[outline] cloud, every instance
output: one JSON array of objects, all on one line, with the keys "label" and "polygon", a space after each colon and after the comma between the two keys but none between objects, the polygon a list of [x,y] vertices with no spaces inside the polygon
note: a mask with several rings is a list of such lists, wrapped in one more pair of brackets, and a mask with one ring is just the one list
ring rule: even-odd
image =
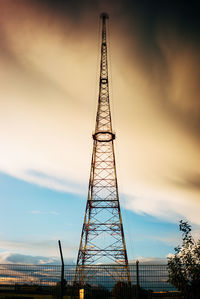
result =
[{"label": "cloud", "polygon": [[101,9],[107,8],[110,15],[111,33],[110,37],[112,69],[111,88],[111,105],[114,109],[113,117],[117,135],[116,148],[117,171],[119,176],[120,192],[126,195],[126,203],[121,203],[128,209],[141,213],[145,213],[174,222],[185,216],[192,222],[200,224],[198,213],[200,206],[199,173],[195,170],[200,168],[199,151],[200,140],[199,127],[199,57],[199,23],[195,3],[161,3],[157,1],[145,4],[140,1],[109,1],[97,1],[90,7],[90,1],[86,1],[55,4],[51,1],[33,1],[31,4],[21,0],[19,10],[14,2],[2,2],[1,6],[4,12],[1,22],[1,33],[3,44],[0,59],[2,66],[2,78],[0,124],[0,167],[1,171],[35,184],[62,191],[78,193],[87,192],[92,146],[91,132],[94,127],[97,100],[98,72],[98,16]]},{"label": "cloud", "polygon": [[150,258],[145,258],[141,256],[138,256],[137,259],[133,260],[130,260],[129,262],[130,266],[131,264],[135,264],[138,259],[139,263],[139,264],[150,265],[159,265],[162,264],[160,265],[164,264],[164,266],[167,262],[167,259],[165,258],[154,258],[148,257]]},{"label": "cloud", "polygon": [[198,191],[200,190],[200,173],[196,172],[192,174],[189,175],[191,176],[185,177],[180,178],[180,180],[175,180],[172,182],[176,185],[180,186],[182,188]]},{"label": "cloud", "polygon": [[[57,257],[36,256],[35,256],[13,253],[3,252],[4,253],[0,253],[0,263],[3,264],[25,264],[44,265],[58,265],[61,263],[59,258]],[[72,260],[71,260],[64,261],[68,264],[72,264]]]},{"label": "cloud", "polygon": [[83,193],[84,188],[83,184],[80,183],[82,182],[77,182],[73,180],[68,180],[65,178],[59,177],[46,173],[41,172],[36,170],[25,170],[25,173],[22,174],[21,177],[23,180],[38,184],[39,185],[44,186],[48,188],[57,190],[61,191],[65,191],[73,193]]},{"label": "cloud", "polygon": [[[38,256],[26,255],[14,253],[6,252],[2,252],[4,253],[0,253],[0,264],[22,264],[43,265],[60,265],[61,263],[60,258],[51,256],[51,257],[42,256]],[[130,260],[129,263],[133,265],[136,261],[138,259],[141,264],[166,264],[167,261],[166,258],[154,258],[148,257],[150,258],[145,258],[141,256],[139,256],[134,260]],[[72,259],[65,259],[64,261],[66,265],[74,265],[74,263]]]},{"label": "cloud", "polygon": [[[60,258],[58,243],[58,237],[52,237],[44,239],[46,238],[37,237],[37,239],[33,238],[24,240],[17,237],[15,240],[4,240],[0,241],[0,247],[2,252],[0,252],[1,256],[2,264],[3,260],[9,262],[17,262],[18,259],[22,261],[24,257],[24,264],[29,261],[31,264],[31,255],[35,261],[35,262],[39,261],[41,256],[46,258],[44,260],[41,258],[41,263],[50,260],[55,259],[57,262]],[[67,241],[62,243],[62,248],[64,257],[68,257],[66,259],[67,262],[74,260],[74,251],[76,250],[76,246]],[[26,255],[28,251],[29,255]]]},{"label": "cloud", "polygon": [[[2,252],[4,253],[0,253],[0,264],[22,264],[43,265],[60,265],[61,263],[60,259],[57,257],[36,256],[29,255],[25,255],[14,253]],[[130,264],[134,264],[136,261],[138,259],[141,264],[166,264],[166,258],[154,258],[148,257],[150,258],[145,258],[141,256],[139,256],[137,259],[129,261]],[[73,261],[70,259],[65,259],[65,264],[68,265],[74,265]]]}]

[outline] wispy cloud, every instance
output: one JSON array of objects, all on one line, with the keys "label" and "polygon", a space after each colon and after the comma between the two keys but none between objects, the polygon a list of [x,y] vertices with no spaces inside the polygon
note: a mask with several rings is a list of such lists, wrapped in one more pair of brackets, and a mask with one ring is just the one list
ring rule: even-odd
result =
[{"label": "wispy cloud", "polygon": [[[5,240],[0,241],[1,254],[2,260],[5,259],[5,261],[11,262],[11,257],[17,261],[18,258],[22,260],[23,258],[27,260],[31,261],[30,256],[37,257],[35,261],[37,260],[39,261],[38,255],[45,257],[46,261],[50,258],[51,260],[52,256],[55,260],[58,260],[60,256],[58,245],[58,238],[44,239],[46,238],[40,239],[33,238],[31,239],[26,238],[26,240],[17,239],[15,240]],[[63,253],[67,260],[74,260],[74,252],[76,248],[74,245],[69,242],[64,242],[62,245]],[[29,255],[26,255],[28,251]]]},{"label": "wispy cloud", "polygon": [[[57,265],[61,263],[60,259],[57,257],[36,256],[19,254],[15,253],[5,252],[1,253],[0,254],[0,263],[3,264],[9,264],[7,263],[14,264],[27,264],[42,265],[46,264],[47,265],[53,265],[57,264]],[[66,262],[71,264],[72,262],[72,260],[68,260],[64,262]]]},{"label": "wispy cloud", "polygon": [[[200,143],[199,126],[199,58],[199,28],[191,16],[191,10],[187,10],[187,3],[182,3],[187,22],[176,3],[158,4],[156,8],[143,5],[136,1],[119,2],[113,1],[108,4],[97,1],[91,6],[88,1],[81,2],[80,7],[72,2],[63,4],[59,8],[50,1],[29,3],[23,0],[19,10],[14,2],[1,1],[3,12],[1,21],[2,51],[0,58],[2,78],[0,124],[1,147],[0,152],[0,170],[11,175],[26,181],[60,191],[78,193],[87,192],[92,146],[91,133],[94,127],[97,97],[98,77],[97,73],[98,29],[98,17],[100,9],[107,8],[112,20],[111,34],[112,68],[112,76],[114,116],[117,134],[116,149],[120,191],[127,196],[125,207],[139,213],[145,213],[176,222],[182,217],[187,217],[191,222],[200,224],[199,212],[200,208],[199,167],[200,169],[199,148]],[[45,213],[36,211],[31,213]]]}]

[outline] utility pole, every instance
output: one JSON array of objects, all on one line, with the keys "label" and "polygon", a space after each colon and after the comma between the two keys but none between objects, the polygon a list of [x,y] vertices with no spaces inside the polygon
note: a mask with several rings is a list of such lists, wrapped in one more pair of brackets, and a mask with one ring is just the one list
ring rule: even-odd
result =
[{"label": "utility pole", "polygon": [[123,280],[130,282],[130,278],[125,240],[120,208],[117,179],[114,149],[114,143],[115,135],[112,128],[109,93],[109,81],[108,72],[107,51],[106,28],[108,18],[108,14],[102,13],[100,17],[102,30],[101,49],[100,75],[99,82],[99,92],[95,131],[93,135],[93,149],[87,201],[86,208],[76,266],[75,283],[84,284],[87,280],[87,268],[92,265],[103,264],[115,264],[120,265],[123,273]]},{"label": "utility pole", "polygon": [[61,294],[60,299],[63,299],[65,285],[64,284],[64,261],[63,257],[61,244],[60,240],[58,241],[60,254],[61,260],[61,265],[62,263],[61,270],[61,286],[60,284],[61,290]]}]

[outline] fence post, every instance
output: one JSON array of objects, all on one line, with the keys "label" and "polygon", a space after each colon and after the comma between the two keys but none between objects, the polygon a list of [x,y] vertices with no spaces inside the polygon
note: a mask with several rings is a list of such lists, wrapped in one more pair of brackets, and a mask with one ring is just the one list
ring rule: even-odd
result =
[{"label": "fence post", "polygon": [[139,260],[136,260],[136,299],[139,299],[139,285],[140,287],[139,282]]},{"label": "fence post", "polygon": [[60,240],[57,242],[59,243],[59,247],[61,259],[62,266],[61,271],[61,297],[59,298],[63,299],[64,291],[64,263],[62,251],[61,244]]}]

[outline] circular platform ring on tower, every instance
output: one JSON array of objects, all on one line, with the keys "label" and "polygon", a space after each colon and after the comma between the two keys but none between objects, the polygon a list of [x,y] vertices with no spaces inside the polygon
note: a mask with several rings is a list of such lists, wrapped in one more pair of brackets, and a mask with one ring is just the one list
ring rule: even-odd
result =
[{"label": "circular platform ring on tower", "polygon": [[109,142],[115,139],[115,134],[109,131],[100,131],[93,134],[93,139],[98,141],[101,142]]}]

